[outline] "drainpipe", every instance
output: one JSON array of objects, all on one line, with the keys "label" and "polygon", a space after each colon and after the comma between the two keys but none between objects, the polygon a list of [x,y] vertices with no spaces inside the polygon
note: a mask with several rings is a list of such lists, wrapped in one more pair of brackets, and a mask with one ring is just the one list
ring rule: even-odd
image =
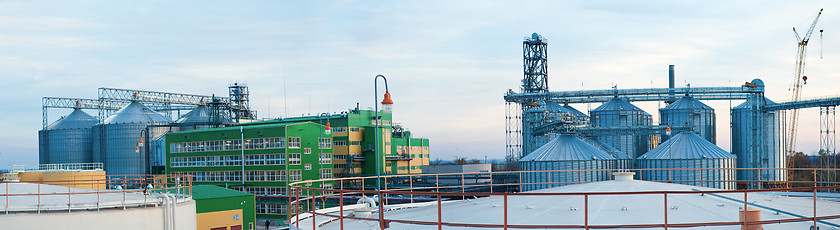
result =
[{"label": "drainpipe", "polygon": [[243,126],[240,125],[241,145],[240,143],[241,151],[241,182],[243,186],[243,190],[244,189],[245,181],[245,176],[246,178],[245,171],[245,156],[244,152],[245,148],[244,137],[244,131]]}]

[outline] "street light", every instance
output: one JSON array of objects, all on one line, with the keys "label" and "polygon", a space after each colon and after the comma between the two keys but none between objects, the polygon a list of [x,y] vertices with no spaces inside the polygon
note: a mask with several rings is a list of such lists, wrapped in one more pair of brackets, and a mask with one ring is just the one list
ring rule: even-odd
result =
[{"label": "street light", "polygon": [[[144,145],[144,135],[148,140],[148,134],[146,130],[141,128],[140,133],[140,137],[136,146],[135,151],[136,153],[140,153],[140,148],[145,146]],[[147,172],[148,174],[147,168],[149,164],[148,154],[144,154],[143,157],[143,171],[144,179],[148,176]],[[148,151],[144,151],[144,153],[148,153]],[[146,150],[148,149],[143,149]]]},{"label": "street light", "polygon": [[380,228],[384,230],[385,226],[383,221],[384,217],[383,208],[382,202],[385,200],[381,193],[381,166],[382,168],[379,152],[379,141],[380,131],[379,126],[380,122],[380,118],[378,114],[378,103],[377,105],[378,98],[377,79],[381,77],[384,81],[386,92],[383,101],[381,102],[383,106],[383,112],[391,112],[393,102],[391,98],[390,94],[388,90],[387,78],[381,74],[375,76],[374,81],[374,98],[375,110],[374,108],[375,116],[374,115],[375,123],[375,141],[374,146],[376,161],[377,197],[379,198],[378,202],[379,222]]},{"label": "street light", "polygon": [[[332,127],[331,129],[329,122],[329,118],[330,114],[328,113],[322,113],[318,115],[319,120],[319,124],[324,122],[323,121],[323,117],[326,116],[327,118],[327,122],[325,127],[324,128],[324,132],[319,132],[318,148],[319,150],[318,160],[319,162],[319,169],[318,171],[319,179],[324,179],[323,176],[323,167],[322,162],[323,150],[322,146],[321,139],[324,135],[330,135]],[[321,187],[323,188],[324,181],[321,182]],[[323,191],[320,193],[323,195]]]}]

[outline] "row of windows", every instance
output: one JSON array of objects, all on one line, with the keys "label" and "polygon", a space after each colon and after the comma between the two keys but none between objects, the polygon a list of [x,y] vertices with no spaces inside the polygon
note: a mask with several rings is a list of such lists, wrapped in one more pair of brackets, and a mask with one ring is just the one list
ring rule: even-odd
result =
[{"label": "row of windows", "polygon": [[[192,176],[196,182],[234,182],[242,180],[242,176],[241,171],[204,171],[202,172],[180,172],[174,174],[183,176],[188,175]],[[247,181],[285,181],[285,171],[279,170],[263,170],[259,171],[245,171]],[[289,179],[292,181],[300,181],[302,176],[301,174],[301,170],[289,170]]]},{"label": "row of windows", "polygon": [[[419,146],[397,146],[396,149],[399,150],[421,150],[421,147]],[[428,150],[428,146],[422,146],[422,150]]]},{"label": "row of windows", "polygon": [[[229,155],[227,156],[211,156],[189,157],[175,157],[171,158],[170,167],[196,167],[219,166],[241,166],[241,156],[237,155]],[[261,155],[245,155],[245,164],[250,166],[253,165],[281,165],[285,164],[285,154],[265,154]]]},{"label": "row of windows", "polygon": [[300,165],[301,163],[301,154],[297,153],[290,153],[289,156],[289,164],[294,165]]},{"label": "row of windows", "polygon": [[[242,150],[242,140],[224,140],[222,141],[204,141],[180,143],[174,143],[170,145],[170,152],[173,153],[200,152],[209,151],[219,151]],[[285,139],[280,137],[275,138],[263,138],[245,139],[244,142],[245,149],[270,149],[285,148]]]},{"label": "row of windows", "polygon": [[262,171],[246,171],[246,181],[285,181],[285,171],[279,170],[266,170]]},{"label": "row of windows", "polygon": [[346,132],[346,127],[334,127],[333,129],[332,127],[332,132]]},{"label": "row of windows", "polygon": [[322,149],[328,149],[332,148],[332,139],[330,138],[319,138],[319,148]]},{"label": "row of windows", "polygon": [[249,193],[256,195],[285,195],[286,193],[286,188],[284,187],[253,187],[248,186],[244,187],[233,187],[233,189]]},{"label": "row of windows", "polygon": [[263,214],[286,214],[288,206],[287,204],[265,203],[257,203],[256,208],[256,213]]},{"label": "row of windows", "polygon": [[339,160],[347,159],[347,155],[334,155],[333,158]]}]

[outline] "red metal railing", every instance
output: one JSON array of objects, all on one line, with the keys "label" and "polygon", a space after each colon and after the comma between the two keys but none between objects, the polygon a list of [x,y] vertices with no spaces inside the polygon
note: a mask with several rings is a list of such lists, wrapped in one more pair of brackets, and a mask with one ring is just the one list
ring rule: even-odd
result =
[{"label": "red metal railing", "polygon": [[[107,208],[143,207],[154,204],[157,200],[147,200],[152,193],[174,193],[177,197],[192,197],[192,178],[188,176],[144,177],[140,175],[86,176],[73,176],[71,180],[42,180],[29,182],[11,181],[1,181],[0,199],[3,203],[0,207],[0,212],[6,214],[20,212],[63,211],[71,212],[75,210],[97,210]],[[66,192],[57,192],[55,187],[48,192],[41,189],[50,186],[66,187]],[[56,197],[66,197],[66,202],[57,202],[55,198],[49,203],[42,202],[42,198],[48,199]],[[144,199],[127,199],[127,194],[142,194]],[[10,200],[18,199],[17,205],[13,205]],[[23,186],[35,186],[34,191]],[[148,188],[148,184],[152,184],[152,189]],[[103,200],[104,196],[112,196]],[[122,189],[116,189],[118,185]],[[114,200],[114,194],[118,199]]]},{"label": "red metal railing", "polygon": [[[823,220],[840,219],[840,214],[817,215],[816,200],[818,191],[834,192],[840,190],[840,181],[817,181],[818,172],[839,173],[836,169],[820,169],[816,168],[796,169],[756,168],[744,169],[720,168],[672,168],[674,169],[588,170],[569,170],[457,173],[410,175],[389,175],[379,177],[384,181],[402,181],[403,187],[383,187],[381,201],[387,204],[390,196],[410,197],[410,203],[415,203],[415,197],[433,197],[437,206],[437,221],[397,219],[388,219],[386,214],[381,221],[387,223],[379,226],[387,226],[391,223],[399,223],[437,226],[439,230],[444,226],[461,227],[546,229],[581,228],[585,229],[598,228],[677,228],[711,226],[767,224],[772,223],[812,222],[816,226],[817,222]],[[793,191],[811,192],[813,200],[813,215],[806,217],[787,218],[759,221],[736,221],[673,223],[668,221],[668,206],[669,196],[687,194],[744,194],[744,211],[749,205],[747,201],[748,193],[769,192],[791,192]],[[644,173],[668,172],[669,178],[653,181],[672,183],[720,182],[747,185],[752,184],[755,189],[700,191],[652,191],[618,192],[536,193],[532,192],[524,193],[498,192],[493,190],[494,187],[517,187],[521,190],[523,185],[545,184],[552,188],[564,185],[594,182],[584,180],[582,174],[593,171],[607,173],[618,171],[628,171],[635,172],[637,177],[643,177]],[[320,209],[316,209],[316,203],[326,204],[326,199],[334,199],[337,195],[339,204],[343,204],[348,195],[376,194],[376,188],[365,188],[365,180],[377,180],[375,176],[368,177],[338,178],[297,182],[290,184],[290,190],[294,192],[294,198],[289,195],[289,224],[300,228],[301,219],[308,219],[312,225],[312,229],[316,229],[318,223],[316,219],[324,218],[321,224],[337,220],[342,230],[346,219],[378,222],[380,218],[373,218],[346,216],[344,205]],[[582,196],[584,200],[584,215],[583,224],[551,225],[541,224],[517,225],[509,224],[509,198],[521,196]],[[589,202],[593,197],[614,195],[662,195],[664,204],[663,219],[662,223],[626,224],[592,224],[589,215]],[[504,199],[502,224],[443,222],[444,212],[441,201],[443,197],[464,197],[500,196]],[[761,172],[782,171],[785,176],[787,171],[809,172],[815,178],[809,181],[767,180],[746,181],[734,180],[736,172],[744,170],[757,171],[760,176]],[[521,183],[523,175],[528,173],[577,173],[579,181],[571,182],[547,181],[541,182]],[[732,180],[703,180],[703,171],[730,170]],[[331,182],[338,185],[336,189],[309,188],[301,185],[315,182]],[[676,180],[670,176],[678,171],[697,172],[697,179],[684,179]],[[517,182],[496,184],[493,178],[514,175]],[[441,185],[441,180],[448,178],[461,179],[454,185]],[[414,181],[418,178],[425,178],[427,186],[419,185]],[[484,177],[490,179],[481,183],[465,183],[474,178],[477,182]],[[482,189],[489,192],[466,192],[467,189]],[[355,185],[356,189],[346,189],[347,185]],[[338,215],[334,214],[330,209],[338,209]]]}]

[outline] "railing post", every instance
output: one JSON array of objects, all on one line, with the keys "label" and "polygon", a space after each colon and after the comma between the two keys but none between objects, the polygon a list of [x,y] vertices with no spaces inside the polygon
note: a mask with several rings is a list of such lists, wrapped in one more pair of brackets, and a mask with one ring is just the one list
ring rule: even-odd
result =
[{"label": "railing post", "polygon": [[[340,230],[344,230],[343,211],[344,202],[343,195],[343,189],[341,190],[339,190],[339,206],[340,212],[339,214]],[[341,187],[343,188],[343,184]]]},{"label": "railing post", "polygon": [[435,177],[435,184],[436,192],[439,192],[439,186],[440,188],[439,181],[439,175],[436,174]]},{"label": "railing post", "polygon": [[[71,186],[66,186],[68,187],[68,213],[71,212],[72,203],[71,200]],[[67,184],[69,185],[69,183]],[[75,182],[74,183],[75,185]]]},{"label": "railing post", "polygon": [[409,175],[410,195],[410,203],[413,203],[413,176]]},{"label": "railing post", "polygon": [[668,169],[668,183],[673,183],[672,173],[672,169]]},{"label": "railing post", "polygon": [[508,208],[507,210],[508,204],[508,196],[506,192],[503,196],[503,213],[504,211],[503,217],[504,215],[503,219],[504,229],[507,230],[508,228],[508,212],[507,214]]},{"label": "railing post", "polygon": [[300,193],[300,189],[295,189],[294,194],[295,192],[295,220],[296,218],[295,224],[296,228],[299,228],[299,205],[300,199],[299,197]]},{"label": "railing post", "polygon": [[584,224],[586,230],[590,229],[589,228],[588,215],[588,194],[584,194],[584,219],[585,217]]},{"label": "railing post", "polygon": [[664,198],[664,229],[667,230],[668,228],[668,207],[667,192],[663,192]]},{"label": "railing post", "polygon": [[8,190],[10,183],[8,182],[3,182],[5,189],[5,197],[4,195],[5,201],[5,213],[8,214],[9,212],[9,195]]},{"label": "railing post", "polygon": [[493,173],[491,172],[489,173],[490,177],[489,175],[490,181],[490,193],[493,193]]},{"label": "railing post", "polygon": [[548,188],[552,188],[552,181],[551,172],[549,169],[548,174]]},{"label": "railing post", "polygon": [[442,230],[442,213],[441,208],[442,210],[441,201],[441,194],[439,193],[437,193],[437,214],[438,218],[437,220],[438,230]]},{"label": "railing post", "polygon": [[817,209],[816,204],[817,204],[816,200],[817,200],[816,192],[816,188],[817,187],[813,188],[813,225],[814,229],[817,229]]},{"label": "railing post", "polygon": [[314,190],[310,190],[311,197],[310,202],[310,208],[312,212],[311,220],[312,222],[312,229],[315,230],[316,230],[316,220],[315,222],[316,214],[315,193],[315,191]]},{"label": "railing post", "polygon": [[37,213],[40,214],[40,194],[41,196],[40,189],[40,183],[38,183],[37,186],[37,203],[36,210],[37,208]]},{"label": "railing post", "polygon": [[461,173],[461,180],[462,196],[462,200],[466,199],[465,198],[465,194],[464,196],[465,190],[465,173]]},{"label": "railing post", "polygon": [[747,225],[747,220],[746,216],[747,212],[747,204],[748,206],[747,197],[747,191],[745,188],[744,193],[744,206],[743,210],[744,214],[743,223],[744,228],[745,228],[749,225]]}]

